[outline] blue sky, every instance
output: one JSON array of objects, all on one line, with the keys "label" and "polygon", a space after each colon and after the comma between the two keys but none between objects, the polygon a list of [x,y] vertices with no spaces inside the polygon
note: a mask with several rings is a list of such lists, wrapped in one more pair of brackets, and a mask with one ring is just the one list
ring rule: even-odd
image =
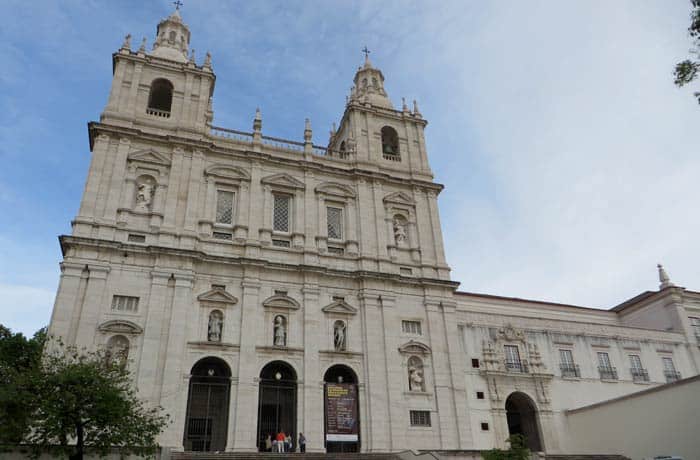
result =
[{"label": "blue sky", "polygon": [[[700,111],[690,88],[679,90],[672,85],[672,65],[688,55],[689,1],[454,1],[238,1],[190,0],[182,9],[199,63],[209,49],[217,79],[214,101],[215,125],[249,131],[256,106],[262,109],[265,134],[301,140],[306,116],[312,120],[315,142],[325,144],[332,121],[338,122],[364,45],[370,47],[372,62],[384,72],[388,94],[399,108],[402,96],[417,101],[429,124],[426,134],[431,163],[437,180],[447,186],[439,200],[448,260],[462,290],[608,308],[640,292],[658,287],[655,264],[662,261],[676,284],[700,291],[698,184],[700,169],[698,138]],[[70,222],[77,212],[90,157],[86,122],[99,119],[111,84],[111,55],[131,32],[135,48],[146,35],[150,49],[157,22],[173,10],[169,1],[2,1],[5,17],[0,33],[0,223],[0,323],[27,334],[48,323],[59,277],[60,250],[57,235],[70,233]]]}]

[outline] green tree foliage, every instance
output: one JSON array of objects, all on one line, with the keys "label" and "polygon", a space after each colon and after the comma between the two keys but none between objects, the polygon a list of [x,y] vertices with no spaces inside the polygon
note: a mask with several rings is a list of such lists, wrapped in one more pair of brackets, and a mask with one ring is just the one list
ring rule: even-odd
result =
[{"label": "green tree foliage", "polygon": [[506,450],[498,449],[494,449],[481,453],[484,460],[530,460],[530,451],[526,446],[526,438],[518,433],[509,437],[506,442],[510,444],[510,448]]},{"label": "green tree foliage", "polygon": [[[86,450],[104,457],[116,447],[122,455],[134,454],[144,457],[153,457],[157,450],[156,437],[168,423],[168,414],[163,415],[160,407],[147,407],[137,396],[126,364],[110,357],[104,350],[89,352],[66,346],[57,341],[48,340],[41,355],[41,345],[33,366],[26,373],[20,369],[9,378],[22,383],[27,390],[19,391],[16,384],[8,392],[26,411],[24,425],[11,433],[0,428],[0,442],[15,444],[19,441],[30,445],[34,456],[49,451],[54,457],[82,459]],[[12,410],[6,398],[0,401],[0,413],[4,419]],[[4,328],[0,332],[0,354],[5,348],[5,340],[14,336]],[[6,356],[7,360],[23,361],[12,351]]]},{"label": "green tree foliage", "polygon": [[[689,34],[693,42],[693,47],[690,52],[695,55],[695,59],[687,59],[677,64],[674,73],[676,86],[681,87],[693,81],[697,78],[700,71],[700,0],[691,0],[692,7],[691,14],[691,24],[688,29]],[[700,104],[700,91],[693,94],[698,98]]]}]

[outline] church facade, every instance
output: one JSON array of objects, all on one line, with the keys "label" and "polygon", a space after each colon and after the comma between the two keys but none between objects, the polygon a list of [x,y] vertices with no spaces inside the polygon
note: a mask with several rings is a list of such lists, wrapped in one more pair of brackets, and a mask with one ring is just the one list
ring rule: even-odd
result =
[{"label": "church facade", "polygon": [[700,373],[700,293],[674,286],[660,266],[661,286],[607,311],[580,307],[458,291],[445,258],[437,201],[443,186],[434,181],[423,133],[427,123],[415,104],[395,109],[384,89],[384,74],[367,59],[358,69],[341,120],[326,146],[314,145],[308,119],[302,143],[264,135],[261,112],[254,115],[250,132],[212,126],[215,76],[209,53],[200,65],[188,51],[190,31],[177,11],[159,23],[153,48],[132,50],[129,36],[113,57],[113,83],[101,120],[88,124],[92,158],[79,211],[72,224],[72,234],[60,237],[64,260],[49,332],[70,344],[92,348],[105,347],[132,370],[139,395],[150,404],[163,406],[173,420],[158,441],[167,450],[253,451],[265,449],[268,434],[304,432],[308,451],[473,450],[502,446],[509,433],[524,433],[532,450],[565,453],[573,435],[568,429],[566,411]]}]

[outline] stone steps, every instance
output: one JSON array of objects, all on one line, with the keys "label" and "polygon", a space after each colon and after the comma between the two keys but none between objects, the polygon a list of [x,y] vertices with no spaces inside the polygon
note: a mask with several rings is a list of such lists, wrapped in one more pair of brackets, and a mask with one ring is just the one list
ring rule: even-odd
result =
[{"label": "stone steps", "polygon": [[611,454],[582,454],[580,455],[546,455],[544,460],[630,460],[629,458],[621,455]]},{"label": "stone steps", "polygon": [[248,452],[174,452],[170,456],[171,460],[400,460],[397,455],[390,453],[282,453]]}]

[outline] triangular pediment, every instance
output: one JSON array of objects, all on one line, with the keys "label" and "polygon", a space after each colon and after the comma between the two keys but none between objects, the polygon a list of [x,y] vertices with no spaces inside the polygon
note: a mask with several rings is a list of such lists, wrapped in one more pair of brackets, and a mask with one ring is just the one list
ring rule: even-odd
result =
[{"label": "triangular pediment", "polygon": [[205,171],[205,175],[211,176],[237,181],[250,181],[250,174],[243,169],[234,166],[222,165],[214,165],[209,167]]},{"label": "triangular pediment", "polygon": [[349,315],[353,315],[357,313],[357,308],[353,307],[347,303],[343,300],[338,300],[322,308],[323,313],[333,313]]},{"label": "triangular pediment", "polygon": [[431,354],[431,348],[421,342],[411,340],[399,347],[399,352],[407,354]]},{"label": "triangular pediment", "polygon": [[268,176],[260,180],[264,184],[287,188],[302,189],[305,189],[305,184],[297,179],[287,174],[282,173]]},{"label": "triangular pediment", "polygon": [[124,320],[110,320],[101,324],[98,328],[99,332],[110,333],[135,334],[141,334],[144,330],[138,325],[130,321]]},{"label": "triangular pediment", "polygon": [[413,205],[416,203],[411,196],[403,192],[396,192],[388,195],[384,197],[383,201],[386,203],[393,203],[409,205]]},{"label": "triangular pediment", "polygon": [[345,198],[354,198],[356,195],[355,191],[349,186],[343,184],[327,182],[319,185],[315,188],[316,193],[319,193],[334,196]]},{"label": "triangular pediment", "polygon": [[166,166],[170,166],[171,162],[169,157],[152,149],[146,149],[133,152],[128,155],[128,161],[135,161],[145,163],[156,164]]},{"label": "triangular pediment", "polygon": [[296,300],[288,296],[284,295],[274,295],[263,301],[263,307],[274,308],[299,309],[300,305]]},{"label": "triangular pediment", "polygon": [[208,291],[199,295],[197,298],[200,302],[208,302],[233,305],[237,303],[238,299],[223,289],[212,289]]}]

